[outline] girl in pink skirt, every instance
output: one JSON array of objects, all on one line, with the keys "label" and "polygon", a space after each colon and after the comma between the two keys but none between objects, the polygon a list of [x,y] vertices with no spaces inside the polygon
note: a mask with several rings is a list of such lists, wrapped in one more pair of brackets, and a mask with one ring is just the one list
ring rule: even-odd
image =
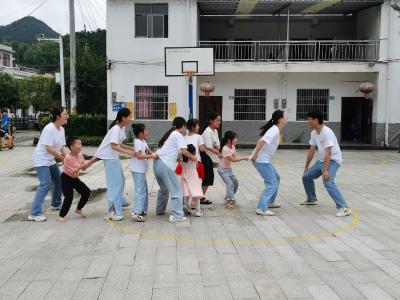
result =
[{"label": "girl in pink skirt", "polygon": [[[200,217],[203,215],[201,209],[200,203],[200,199],[204,196],[201,185],[203,181],[199,178],[197,170],[197,163],[190,160],[185,156],[183,156],[182,163],[182,170],[181,181],[184,199],[184,205],[185,211],[190,212],[189,201],[190,197],[195,200],[196,205],[196,209],[195,216]],[[187,151],[193,155],[196,155],[196,147],[192,144],[187,145]]]}]

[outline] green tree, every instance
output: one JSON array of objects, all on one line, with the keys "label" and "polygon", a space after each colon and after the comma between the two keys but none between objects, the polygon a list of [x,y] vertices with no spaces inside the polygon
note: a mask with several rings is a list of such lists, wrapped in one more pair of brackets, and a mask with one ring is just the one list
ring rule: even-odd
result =
[{"label": "green tree", "polygon": [[19,95],[21,103],[30,103],[36,111],[48,111],[52,107],[58,104],[58,100],[54,97],[55,93],[56,85],[54,79],[43,77],[35,76],[33,77],[27,78],[20,80],[19,89]]},{"label": "green tree", "polygon": [[18,98],[18,91],[16,79],[15,79],[9,74],[2,72],[0,72],[0,107],[9,107],[16,106]]},{"label": "green tree", "polygon": [[34,68],[38,69],[41,73],[50,72],[52,73],[59,70],[59,47],[57,43],[51,42],[38,42],[31,45],[25,53],[23,59],[23,65]]}]

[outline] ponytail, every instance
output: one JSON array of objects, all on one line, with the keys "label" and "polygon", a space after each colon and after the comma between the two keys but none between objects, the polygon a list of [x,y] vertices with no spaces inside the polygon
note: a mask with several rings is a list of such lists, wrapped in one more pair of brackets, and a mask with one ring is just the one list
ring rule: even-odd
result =
[{"label": "ponytail", "polygon": [[229,140],[233,140],[233,139],[237,138],[237,134],[235,132],[231,131],[226,131],[223,138],[222,137],[220,148],[220,152],[222,151],[223,147],[227,144]]},{"label": "ponytail", "polygon": [[260,128],[261,132],[260,131],[260,136],[262,136],[274,125],[278,125],[280,119],[284,117],[284,111],[280,110],[276,110],[272,115],[271,119],[263,126]]},{"label": "ponytail", "polygon": [[118,111],[118,112],[115,120],[110,124],[109,129],[110,129],[117,124],[121,122],[124,117],[126,118],[130,116],[131,114],[131,110],[130,112],[129,108],[123,108]]},{"label": "ponytail", "polygon": [[163,136],[159,142],[158,146],[161,148],[174,130],[179,129],[186,125],[186,120],[182,117],[175,117],[173,121],[172,126]]}]

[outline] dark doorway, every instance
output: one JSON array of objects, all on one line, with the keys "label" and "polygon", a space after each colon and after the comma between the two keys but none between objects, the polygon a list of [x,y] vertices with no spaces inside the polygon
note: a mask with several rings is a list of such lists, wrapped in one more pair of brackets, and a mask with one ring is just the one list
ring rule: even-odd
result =
[{"label": "dark doorway", "polygon": [[371,143],[372,119],[372,100],[359,97],[342,97],[342,110],[341,127],[341,131],[342,141],[366,143]]},{"label": "dark doorway", "polygon": [[[199,96],[199,120],[201,125],[200,132],[202,133],[207,126],[207,119],[209,114],[213,112],[217,112],[218,113],[222,116],[222,101],[223,97],[221,96]],[[222,127],[221,125],[218,131],[219,132],[219,136],[221,136],[222,131]]]}]

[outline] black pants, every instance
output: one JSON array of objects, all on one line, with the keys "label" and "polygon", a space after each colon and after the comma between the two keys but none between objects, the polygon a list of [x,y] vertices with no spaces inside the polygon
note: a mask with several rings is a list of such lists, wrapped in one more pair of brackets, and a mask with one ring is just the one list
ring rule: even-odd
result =
[{"label": "black pants", "polygon": [[70,209],[73,199],[73,190],[75,189],[81,196],[80,200],[76,209],[81,210],[85,206],[89,198],[90,194],[90,189],[78,178],[73,178],[62,172],[61,177],[62,191],[65,198],[62,205],[59,216],[61,217],[65,217]]},{"label": "black pants", "polygon": [[203,179],[202,184],[202,186],[212,186],[214,182],[214,177],[213,162],[209,155],[204,152],[200,152],[201,158],[202,163],[203,163],[205,174],[205,179]]}]

